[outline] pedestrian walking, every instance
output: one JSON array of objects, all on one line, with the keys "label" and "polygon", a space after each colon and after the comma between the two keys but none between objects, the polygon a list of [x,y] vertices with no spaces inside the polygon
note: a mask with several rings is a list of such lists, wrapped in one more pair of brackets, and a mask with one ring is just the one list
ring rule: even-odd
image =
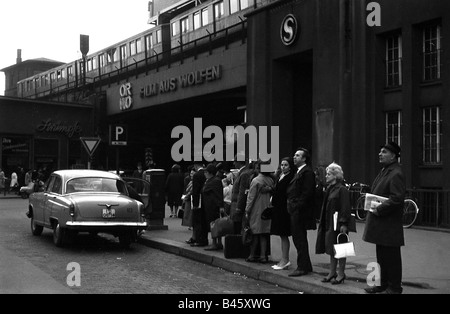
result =
[{"label": "pedestrian walking", "polygon": [[382,167],[380,172],[372,184],[371,193],[388,199],[377,207],[372,208],[367,216],[365,228],[363,236],[363,240],[376,245],[376,253],[377,259],[380,269],[380,281],[381,285],[366,288],[365,291],[370,294],[377,293],[400,294],[403,292],[402,283],[402,270],[401,247],[405,245],[402,221],[402,211],[406,192],[405,181],[402,169],[398,162],[401,152],[400,146],[394,142],[390,142],[381,148],[379,155],[379,162]]},{"label": "pedestrian walking", "polygon": [[[267,162],[257,162],[255,166],[255,176],[250,185],[245,211],[245,217],[252,232],[252,241],[250,247],[250,256],[245,260],[248,262],[268,263],[267,250],[267,245],[269,240],[271,228],[271,220],[264,220],[260,217],[262,213],[270,204],[271,193],[275,185],[270,172],[261,172],[261,164],[267,165],[271,163]],[[258,248],[260,249],[260,256],[258,259],[256,256]]]},{"label": "pedestrian walking", "polygon": [[315,199],[315,176],[313,171],[309,165],[311,160],[311,154],[306,148],[298,148],[293,158],[294,164],[298,169],[287,189],[287,208],[290,215],[292,238],[297,251],[297,267],[295,271],[289,274],[290,277],[294,277],[306,275],[312,271],[312,264],[310,259],[307,235],[307,230],[316,230],[316,222],[314,217]]},{"label": "pedestrian walking", "polygon": [[16,172],[14,172],[11,174],[10,191],[10,192],[13,191],[17,191],[18,189],[18,176]]},{"label": "pedestrian walking", "polygon": [[[221,216],[221,211],[223,211],[223,187],[221,179],[217,175],[217,169],[215,165],[209,164],[206,168],[204,173],[206,180],[201,193],[202,199],[202,205],[201,207],[204,214],[203,227],[204,235],[202,235],[202,238],[207,238],[210,231],[210,224]],[[223,245],[220,237],[212,238],[212,245],[204,249],[210,251],[223,249]]]},{"label": "pedestrian walking", "polygon": [[334,285],[343,283],[346,278],[345,274],[346,258],[336,259],[334,256],[334,244],[337,244],[337,239],[340,234],[348,234],[348,227],[351,215],[349,191],[344,184],[344,173],[341,166],[335,163],[331,163],[326,169],[326,180],[327,188],[322,206],[317,236],[316,249],[316,254],[326,254],[330,255],[330,266],[329,273],[326,277],[322,279],[322,283],[330,282]]},{"label": "pedestrian walking", "polygon": [[294,177],[295,173],[295,166],[291,157],[287,157],[282,159],[280,166],[280,172],[276,180],[272,198],[272,204],[274,208],[272,217],[271,230],[271,235],[276,235],[280,237],[281,245],[281,250],[282,256],[280,262],[277,264],[272,266],[273,269],[278,270],[287,269],[291,264],[289,259],[290,243],[289,236],[291,236],[290,216],[287,210],[287,198],[286,194],[289,184]]},{"label": "pedestrian walking", "polygon": [[184,183],[184,175],[180,172],[181,168],[178,164],[172,166],[171,172],[168,176],[166,180],[166,187],[167,203],[170,208],[171,213],[169,218],[173,218],[177,217],[177,213],[179,209],[182,204],[181,197],[183,195]]}]

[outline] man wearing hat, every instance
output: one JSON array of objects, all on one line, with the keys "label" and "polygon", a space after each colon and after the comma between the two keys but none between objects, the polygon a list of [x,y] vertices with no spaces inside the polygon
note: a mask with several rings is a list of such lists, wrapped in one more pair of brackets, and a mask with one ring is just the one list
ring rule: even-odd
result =
[{"label": "man wearing hat", "polygon": [[388,199],[367,215],[367,219],[363,236],[363,240],[367,242],[376,244],[376,249],[377,261],[380,267],[380,286],[367,287],[365,291],[370,294],[377,293],[401,294],[403,290],[401,285],[402,279],[402,271],[401,246],[404,246],[404,237],[402,221],[402,214],[406,189],[404,176],[401,168],[398,162],[401,150],[398,144],[390,142],[382,147],[379,154],[379,161],[383,168],[374,181],[372,186],[371,193]]}]

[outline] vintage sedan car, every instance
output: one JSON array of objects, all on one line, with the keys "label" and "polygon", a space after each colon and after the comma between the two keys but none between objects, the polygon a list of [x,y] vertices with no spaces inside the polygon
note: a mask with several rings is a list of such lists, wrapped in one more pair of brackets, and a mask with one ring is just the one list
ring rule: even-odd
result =
[{"label": "vintage sedan car", "polygon": [[139,232],[147,228],[147,223],[145,217],[146,211],[148,214],[149,196],[149,185],[143,179],[139,187],[139,191],[134,190],[131,185],[115,174],[101,171],[89,170],[63,170],[53,172],[41,191],[31,194],[29,200],[29,210],[27,215],[31,220],[31,230],[33,235],[40,236],[45,228],[53,229],[53,241],[56,246],[62,246],[74,238],[78,232],[88,232],[92,234],[103,233],[111,234],[118,238],[121,245],[125,247],[129,246]]}]

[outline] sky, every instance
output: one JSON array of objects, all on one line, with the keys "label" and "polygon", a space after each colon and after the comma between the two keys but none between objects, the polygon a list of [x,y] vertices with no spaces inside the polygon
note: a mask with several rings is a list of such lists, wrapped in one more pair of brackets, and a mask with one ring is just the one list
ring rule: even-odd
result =
[{"label": "sky", "polygon": [[[125,1],[110,0],[0,0],[0,69],[16,64],[17,49],[22,49],[22,61],[39,58],[46,58],[67,63],[81,58],[80,47],[80,34],[89,35],[90,41],[90,53],[96,52],[148,29],[148,0],[131,0]],[[0,71],[0,95],[4,95],[4,73]]]}]

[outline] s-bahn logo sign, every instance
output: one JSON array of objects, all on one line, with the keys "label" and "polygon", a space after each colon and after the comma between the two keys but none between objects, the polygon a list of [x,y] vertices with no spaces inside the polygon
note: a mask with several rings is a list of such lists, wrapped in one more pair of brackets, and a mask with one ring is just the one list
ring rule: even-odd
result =
[{"label": "s-bahn logo sign", "polygon": [[284,18],[284,19],[282,23],[280,33],[281,39],[284,45],[289,46],[293,44],[296,40],[298,36],[299,30],[299,25],[294,15],[290,14]]}]

